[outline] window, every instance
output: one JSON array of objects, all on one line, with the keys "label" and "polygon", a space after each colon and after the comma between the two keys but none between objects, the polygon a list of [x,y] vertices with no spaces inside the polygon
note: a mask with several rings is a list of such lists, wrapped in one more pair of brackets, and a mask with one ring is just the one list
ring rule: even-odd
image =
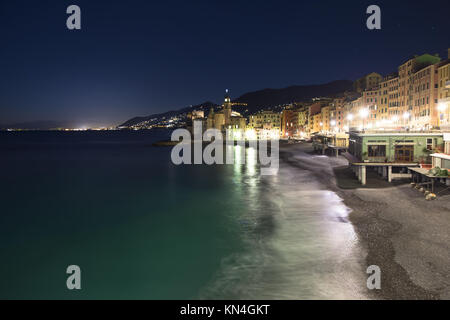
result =
[{"label": "window", "polygon": [[368,148],[368,156],[371,157],[385,157],[386,155],[386,146],[384,145],[369,145]]},{"label": "window", "polygon": [[426,145],[427,150],[432,150],[433,148],[433,139],[431,138],[427,138],[427,147]]}]

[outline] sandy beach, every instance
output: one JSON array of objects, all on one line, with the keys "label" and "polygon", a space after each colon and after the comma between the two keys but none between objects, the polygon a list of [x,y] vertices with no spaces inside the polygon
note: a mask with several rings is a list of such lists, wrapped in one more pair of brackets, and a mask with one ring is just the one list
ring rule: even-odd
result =
[{"label": "sandy beach", "polygon": [[443,195],[432,201],[426,201],[422,193],[411,187],[408,182],[396,182],[391,184],[378,178],[375,173],[368,173],[368,184],[362,187],[348,168],[348,161],[342,156],[334,157],[313,154],[311,143],[299,143],[297,144],[281,144],[280,149],[280,160],[294,167],[313,172],[324,188],[336,192],[352,211],[349,217],[361,242],[367,253],[364,270],[370,265],[378,265],[381,270],[381,289],[368,292],[375,299],[450,299],[450,222],[450,194]]}]

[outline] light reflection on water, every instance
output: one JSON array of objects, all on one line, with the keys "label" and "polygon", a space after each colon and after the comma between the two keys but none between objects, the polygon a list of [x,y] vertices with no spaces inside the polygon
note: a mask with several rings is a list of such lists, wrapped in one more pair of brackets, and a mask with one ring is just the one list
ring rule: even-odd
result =
[{"label": "light reflection on water", "polygon": [[[199,298],[355,298],[364,297],[365,275],[359,264],[363,256],[351,224],[347,223],[347,209],[334,193],[324,190],[309,172],[282,164],[276,176],[260,176],[256,149],[231,146],[236,157],[245,156],[245,164],[208,166],[204,165],[174,166],[170,161],[170,149],[149,147],[153,141],[160,138],[153,133],[119,132],[86,132],[80,133],[26,132],[12,135],[0,135],[1,163],[7,169],[2,175],[1,193],[2,211],[0,218],[0,272],[6,276],[0,283],[0,297],[10,299],[192,299]],[[66,289],[66,269],[69,264],[79,264],[83,271],[83,289],[76,295]]]},{"label": "light reflection on water", "polygon": [[[243,251],[226,257],[215,277],[202,293],[201,298],[239,299],[366,299],[366,280],[361,264],[365,254],[359,246],[357,237],[353,228],[347,218],[349,210],[335,193],[321,188],[309,172],[280,163],[280,169],[277,176],[261,176],[257,164],[257,151],[247,147],[246,152],[245,164],[235,164],[233,170],[234,192],[239,193],[246,199],[246,206],[237,212],[229,212],[229,219],[241,221],[239,235],[246,247]],[[236,153],[242,152],[239,148],[235,148]]]}]

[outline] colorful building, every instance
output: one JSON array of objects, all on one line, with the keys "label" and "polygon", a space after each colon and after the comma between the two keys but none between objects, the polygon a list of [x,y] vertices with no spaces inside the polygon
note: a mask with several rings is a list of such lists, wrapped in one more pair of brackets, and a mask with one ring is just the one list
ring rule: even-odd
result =
[{"label": "colorful building", "polygon": [[449,56],[447,60],[442,62],[437,65],[437,73],[438,79],[437,78],[438,91],[437,96],[438,101],[437,105],[438,117],[438,125],[440,128],[450,130],[450,49],[448,49]]},{"label": "colorful building", "polygon": [[362,162],[387,163],[417,163],[426,162],[433,150],[442,152],[444,149],[443,133],[418,133],[396,132],[372,132],[364,133],[350,132],[349,137],[349,153]]},{"label": "colorful building", "polygon": [[[433,117],[431,110],[434,106],[434,102],[433,98],[435,94],[434,89],[431,85],[432,81],[434,86],[435,78],[430,69],[426,73],[418,74],[423,69],[440,61],[440,57],[428,54],[424,54],[419,56],[415,56],[399,66],[398,70],[399,78],[399,100],[398,98],[400,112],[402,113],[400,121],[404,127],[416,126],[423,121],[415,114],[418,114],[425,109],[430,109],[430,116],[428,116],[428,110],[427,113],[427,117]],[[423,104],[423,100],[421,105],[417,105],[416,103],[420,96],[422,98],[428,96],[428,106],[425,108],[421,107]],[[428,82],[428,89],[422,89],[418,92],[416,91],[419,83],[421,84]],[[424,80],[421,78],[427,78]]]},{"label": "colorful building", "polygon": [[374,88],[378,86],[378,84],[382,81],[383,77],[379,74],[375,72],[372,72],[355,81],[354,84],[354,90],[357,92],[362,92],[365,90],[369,90]]}]

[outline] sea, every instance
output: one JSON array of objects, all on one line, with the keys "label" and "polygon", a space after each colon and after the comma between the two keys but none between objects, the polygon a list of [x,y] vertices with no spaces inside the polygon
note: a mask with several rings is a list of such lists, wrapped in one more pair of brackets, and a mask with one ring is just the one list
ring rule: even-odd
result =
[{"label": "sea", "polygon": [[[293,167],[281,161],[278,173],[270,176],[260,175],[256,149],[235,146],[226,151],[245,156],[245,162],[225,165],[174,165],[170,158],[171,147],[154,147],[154,142],[170,138],[170,130],[149,130],[145,131],[94,131],[72,132],[46,131],[0,132],[0,299],[367,299],[364,250],[348,218],[350,210],[334,192],[324,189],[309,171]],[[67,268],[72,265],[79,266],[81,289],[69,290],[67,286]]]}]

